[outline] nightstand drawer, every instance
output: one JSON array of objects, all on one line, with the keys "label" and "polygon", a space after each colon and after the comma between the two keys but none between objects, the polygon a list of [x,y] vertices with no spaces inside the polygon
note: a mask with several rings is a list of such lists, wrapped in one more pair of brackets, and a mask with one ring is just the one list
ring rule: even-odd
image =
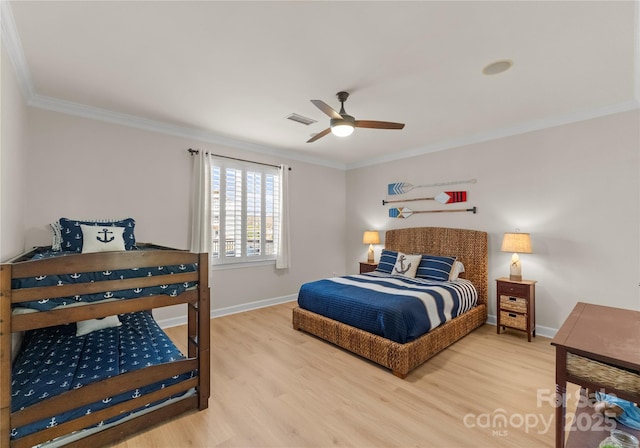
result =
[{"label": "nightstand drawer", "polygon": [[513,295],[521,297],[528,297],[529,291],[529,286],[525,284],[512,283],[502,282],[499,281],[497,285],[498,293],[500,295]]},{"label": "nightstand drawer", "polygon": [[500,295],[500,310],[512,311],[525,314],[527,313],[527,301],[525,298],[521,298],[510,296]]},{"label": "nightstand drawer", "polygon": [[523,314],[505,311],[500,311],[500,325],[522,330],[527,330],[527,317]]},{"label": "nightstand drawer", "polygon": [[360,274],[371,272],[375,271],[378,265],[377,263],[361,262],[360,263]]}]

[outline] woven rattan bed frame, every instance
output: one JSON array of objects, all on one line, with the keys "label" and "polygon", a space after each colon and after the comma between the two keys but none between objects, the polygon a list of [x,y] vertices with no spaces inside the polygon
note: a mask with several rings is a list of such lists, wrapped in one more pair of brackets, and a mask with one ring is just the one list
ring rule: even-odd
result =
[{"label": "woven rattan bed frame", "polygon": [[386,232],[385,248],[402,252],[450,256],[456,255],[465,267],[465,273],[461,276],[471,281],[478,291],[478,306],[417,339],[408,343],[401,344],[336,321],[298,307],[293,309],[293,328],[312,334],[377,363],[392,370],[394,375],[403,378],[412,370],[439,352],[485,323],[487,316],[488,274],[488,254],[487,233],[473,230],[432,227],[421,227],[391,230]]}]

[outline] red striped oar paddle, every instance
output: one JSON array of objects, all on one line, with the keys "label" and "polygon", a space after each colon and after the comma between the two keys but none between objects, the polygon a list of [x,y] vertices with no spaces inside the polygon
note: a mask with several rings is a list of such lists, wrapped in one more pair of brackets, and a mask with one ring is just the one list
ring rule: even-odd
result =
[{"label": "red striped oar paddle", "polygon": [[403,194],[408,192],[415,188],[419,188],[441,186],[453,185],[458,184],[473,184],[477,182],[476,179],[469,179],[471,180],[454,181],[429,184],[417,185],[413,185],[409,183],[401,182],[388,184],[388,195],[394,195]]},{"label": "red striped oar paddle", "polygon": [[412,214],[425,213],[453,212],[473,212],[475,215],[478,209],[474,206],[473,208],[465,209],[454,209],[434,210],[418,211],[414,211],[406,207],[393,208],[389,209],[389,218],[409,218]]},{"label": "red striped oar paddle", "polygon": [[434,200],[442,204],[457,203],[462,202],[466,202],[467,198],[467,191],[450,191],[448,192],[442,192],[437,195],[433,197],[428,197],[408,199],[394,200],[389,201],[385,200],[382,200],[382,204],[383,206],[390,203],[407,202],[413,201],[430,200]]}]

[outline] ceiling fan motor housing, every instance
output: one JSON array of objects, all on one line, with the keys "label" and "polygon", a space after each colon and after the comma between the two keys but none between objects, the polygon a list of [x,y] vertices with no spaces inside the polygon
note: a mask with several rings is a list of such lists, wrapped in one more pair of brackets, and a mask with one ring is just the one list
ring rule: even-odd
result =
[{"label": "ceiling fan motor housing", "polygon": [[335,118],[330,119],[330,126],[332,127],[345,124],[349,124],[353,126],[355,121],[355,117],[345,114],[341,114],[343,119],[339,119]]}]

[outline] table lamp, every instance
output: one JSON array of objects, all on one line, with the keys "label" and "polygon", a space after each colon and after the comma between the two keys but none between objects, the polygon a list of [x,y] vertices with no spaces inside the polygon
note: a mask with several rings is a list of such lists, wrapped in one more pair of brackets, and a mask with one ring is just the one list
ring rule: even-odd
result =
[{"label": "table lamp", "polygon": [[522,281],[521,265],[518,253],[532,253],[530,237],[529,233],[505,233],[503,239],[501,251],[506,252],[513,252],[512,258],[511,258],[510,273],[509,279],[515,281]]},{"label": "table lamp", "polygon": [[368,255],[367,263],[374,263],[374,253],[373,244],[379,244],[380,240],[378,231],[371,231],[369,230],[364,232],[363,239],[363,244],[369,244]]}]

